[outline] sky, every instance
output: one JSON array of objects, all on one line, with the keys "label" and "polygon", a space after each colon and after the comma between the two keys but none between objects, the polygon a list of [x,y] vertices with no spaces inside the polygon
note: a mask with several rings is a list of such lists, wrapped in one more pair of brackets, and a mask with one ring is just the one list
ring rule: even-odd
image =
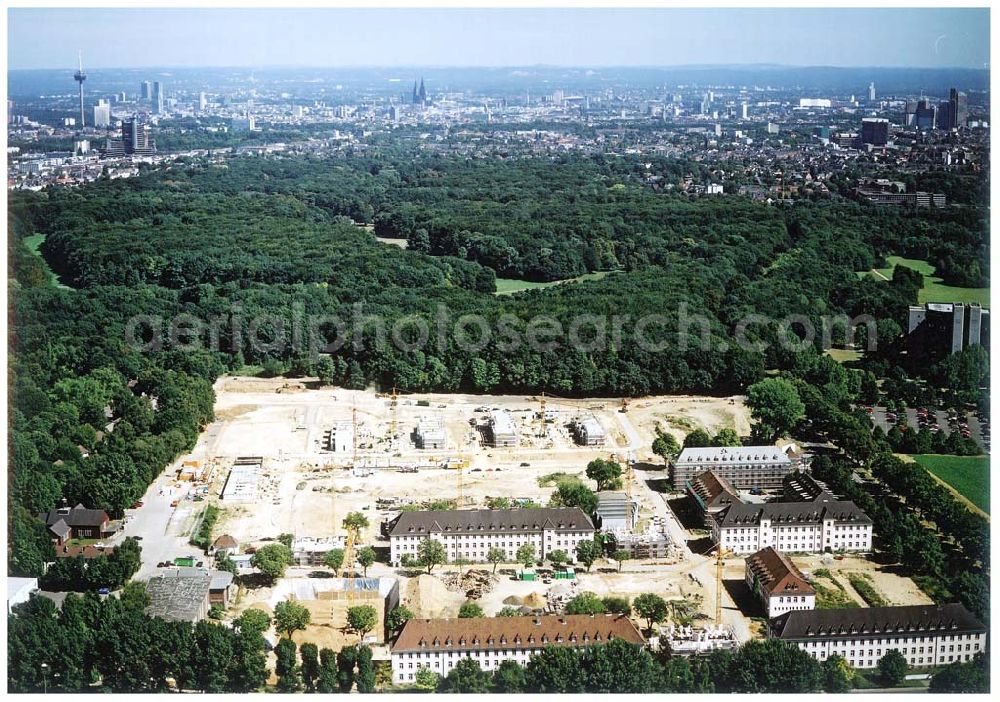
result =
[{"label": "sky", "polygon": [[85,68],[293,66],[328,67],[365,66],[664,66],[768,63],[799,66],[985,68],[989,60],[989,13],[987,9],[792,9],[511,9],[487,10],[427,9],[22,9],[8,10],[8,69],[63,68],[76,64],[78,48],[84,51]]}]

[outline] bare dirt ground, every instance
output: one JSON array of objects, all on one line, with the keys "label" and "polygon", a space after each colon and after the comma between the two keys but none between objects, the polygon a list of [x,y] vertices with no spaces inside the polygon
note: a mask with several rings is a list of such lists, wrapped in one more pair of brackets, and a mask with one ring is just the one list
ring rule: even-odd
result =
[{"label": "bare dirt ground", "polygon": [[847,580],[847,573],[866,573],[871,576],[874,589],[886,600],[893,605],[933,604],[932,600],[916,586],[910,578],[901,576],[878,564],[857,556],[846,556],[841,560],[835,560],[831,555],[793,556],[793,560],[803,572],[810,572],[822,568],[827,569],[844,587],[847,593],[862,606],[868,606]]},{"label": "bare dirt ground", "polygon": [[[349,511],[364,511],[372,522],[366,538],[376,538],[379,522],[389,514],[376,512],[376,498],[393,498],[405,502],[461,499],[463,507],[484,506],[487,497],[505,496],[547,501],[554,488],[538,486],[538,478],[556,472],[582,475],[589,460],[612,457],[660,463],[650,449],[658,425],[682,439],[686,432],[699,427],[714,432],[726,426],[749,432],[749,417],[741,398],[649,397],[631,401],[628,413],[620,413],[621,398],[565,399],[545,397],[545,406],[550,422],[540,421],[540,396],[398,395],[394,410],[389,394],[328,387],[311,390],[313,381],[227,377],[217,381],[216,421],[202,437],[190,457],[217,466],[210,496],[221,493],[231,461],[240,456],[262,456],[264,470],[257,504],[219,503],[224,510],[215,531],[229,533],[244,543],[285,532],[301,536],[323,536],[341,532],[340,522]],[[519,426],[519,447],[497,449],[484,445],[481,429],[486,419],[485,408],[507,408]],[[338,422],[357,427],[357,464],[371,468],[372,475],[355,475],[347,468],[356,461],[353,441],[348,451],[327,451],[326,434]],[[577,447],[568,427],[575,418],[596,417],[608,433],[609,441],[602,447]],[[417,450],[411,436],[421,420],[439,420],[447,431],[447,446],[438,450]],[[443,466],[463,461],[467,468],[461,471]],[[654,506],[643,504],[644,517],[652,513]]]}]

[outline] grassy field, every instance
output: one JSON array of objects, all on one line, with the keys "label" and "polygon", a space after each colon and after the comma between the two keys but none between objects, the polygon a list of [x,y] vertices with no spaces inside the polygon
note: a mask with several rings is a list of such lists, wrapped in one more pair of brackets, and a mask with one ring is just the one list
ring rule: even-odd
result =
[{"label": "grassy field", "polygon": [[935,268],[924,261],[904,258],[890,255],[887,259],[889,268],[875,270],[887,278],[891,278],[893,270],[896,265],[903,265],[920,273],[924,276],[924,285],[919,294],[919,302],[960,302],[965,303],[976,302],[985,307],[989,307],[989,288],[964,288],[945,285],[941,283],[941,278],[933,276]]},{"label": "grassy field", "polygon": [[496,278],[496,285],[497,290],[495,294],[500,295],[511,294],[522,291],[527,290],[544,288],[562,284],[567,282],[593,280],[598,280],[607,276],[614,271],[602,271],[582,275],[575,278],[563,280],[547,282],[533,282],[516,279],[512,279]]},{"label": "grassy field", "polygon": [[68,286],[63,285],[44,259],[40,251],[40,247],[45,239],[45,235],[41,234],[35,234],[23,239],[24,243],[30,251],[41,259],[43,265],[53,284],[61,288],[68,289]]},{"label": "grassy field", "polygon": [[[827,569],[822,568],[814,571],[811,584],[816,592],[816,609],[825,609],[858,608],[858,604],[848,596],[842,584],[837,581]],[[820,582],[821,578],[825,582]]]},{"label": "grassy field", "polygon": [[990,500],[989,491],[990,483],[989,456],[913,455],[914,460],[931,473],[945,481],[979,508],[988,513]]},{"label": "grassy field", "polygon": [[861,353],[855,350],[845,349],[832,349],[826,349],[825,354],[834,360],[841,364],[856,361],[861,358]]}]

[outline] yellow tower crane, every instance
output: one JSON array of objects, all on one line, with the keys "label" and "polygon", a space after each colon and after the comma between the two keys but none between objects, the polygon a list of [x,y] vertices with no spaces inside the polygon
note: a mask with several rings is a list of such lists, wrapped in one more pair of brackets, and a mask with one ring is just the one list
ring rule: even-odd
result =
[{"label": "yellow tower crane", "polygon": [[358,458],[358,432],[357,411],[357,407],[352,407],[352,468],[356,467]]},{"label": "yellow tower crane", "polygon": [[546,397],[544,391],[540,397],[539,422],[537,436],[540,438],[544,437],[546,433]]},{"label": "yellow tower crane", "polygon": [[724,558],[732,553],[730,550],[724,549],[720,543],[717,547],[716,554],[716,592],[715,619],[716,627],[721,626],[722,622],[722,578]]},{"label": "yellow tower crane", "polygon": [[344,551],[343,572],[343,576],[348,607],[352,606],[356,596],[354,585],[355,574],[354,563],[355,558],[354,551],[355,543],[358,535],[356,527],[348,530]]},{"label": "yellow tower crane", "polygon": [[398,419],[397,415],[398,399],[398,393],[396,387],[393,387],[390,397],[390,412],[391,416],[390,421],[390,429],[389,436],[390,442],[394,442],[397,437]]}]

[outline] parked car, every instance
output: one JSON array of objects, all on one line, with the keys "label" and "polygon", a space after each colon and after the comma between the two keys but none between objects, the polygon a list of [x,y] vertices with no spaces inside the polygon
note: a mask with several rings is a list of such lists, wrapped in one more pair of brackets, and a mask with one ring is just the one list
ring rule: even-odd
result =
[{"label": "parked car", "polygon": [[107,587],[103,587],[98,590],[98,594],[101,595],[109,595],[111,590]]}]

